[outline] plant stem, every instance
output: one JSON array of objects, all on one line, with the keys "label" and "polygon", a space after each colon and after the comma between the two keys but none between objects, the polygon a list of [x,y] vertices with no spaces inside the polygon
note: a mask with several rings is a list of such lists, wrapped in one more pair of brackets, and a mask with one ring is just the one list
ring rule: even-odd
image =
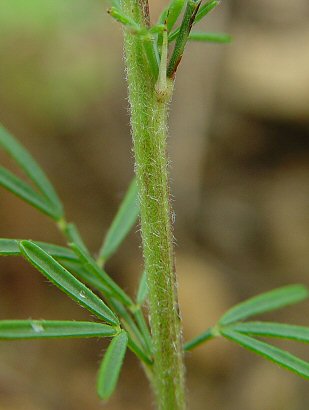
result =
[{"label": "plant stem", "polygon": [[[155,83],[144,50],[143,39],[125,30],[125,49],[129,95],[131,110],[131,120],[135,157],[135,169],[137,178],[140,206],[143,249],[149,292],[150,321],[153,340],[154,358],[154,385],[158,410],[185,410],[185,400],[183,352],[180,319],[178,309],[175,272],[174,267],[173,240],[171,218],[171,207],[169,195],[168,162],[166,150],[168,103],[168,98],[159,98],[155,90]],[[145,18],[146,1],[122,0],[123,11],[140,24],[147,26],[147,15]]]}]

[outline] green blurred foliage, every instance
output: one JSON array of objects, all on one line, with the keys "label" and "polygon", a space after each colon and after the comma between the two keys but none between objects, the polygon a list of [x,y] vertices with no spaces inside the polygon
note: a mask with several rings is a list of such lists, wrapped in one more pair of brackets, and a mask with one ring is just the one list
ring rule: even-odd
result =
[{"label": "green blurred foliage", "polygon": [[96,0],[0,0],[0,7],[0,76],[0,105],[22,109],[26,117],[45,122],[52,121],[61,122],[76,118],[92,100],[100,98],[102,92],[110,82],[110,78],[113,68],[108,58],[104,58],[104,49],[102,50],[104,35],[109,28],[106,15],[104,2]]}]

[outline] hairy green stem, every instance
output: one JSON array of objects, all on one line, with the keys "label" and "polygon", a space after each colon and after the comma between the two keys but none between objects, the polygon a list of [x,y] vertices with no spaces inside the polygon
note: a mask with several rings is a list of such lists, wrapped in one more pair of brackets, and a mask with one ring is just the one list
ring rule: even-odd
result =
[{"label": "hairy green stem", "polygon": [[[131,123],[134,145],[135,163],[140,205],[142,239],[143,243],[143,251],[148,280],[150,320],[153,342],[154,364],[154,386],[158,410],[181,410],[185,409],[183,349],[182,344],[181,325],[178,309],[175,272],[174,267],[173,240],[171,218],[171,208],[169,195],[168,162],[166,150],[168,103],[171,86],[167,88],[165,99],[160,88],[160,96],[155,90],[155,84],[144,48],[143,39],[125,30],[125,51],[130,104],[131,108]],[[122,5],[125,13],[141,24],[147,24],[145,1],[123,0]]]}]

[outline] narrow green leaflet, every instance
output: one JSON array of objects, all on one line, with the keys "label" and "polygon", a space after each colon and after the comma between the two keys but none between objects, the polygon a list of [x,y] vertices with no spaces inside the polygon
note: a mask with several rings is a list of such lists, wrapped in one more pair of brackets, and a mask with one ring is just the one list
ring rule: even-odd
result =
[{"label": "narrow green leaflet", "polygon": [[37,163],[24,147],[10,134],[7,130],[0,126],[0,145],[17,163],[38,188],[42,194],[44,194],[49,200],[53,206],[55,213],[62,217],[63,214],[63,208],[61,203],[53,187],[43,171],[42,170]]},{"label": "narrow green leaflet", "polygon": [[168,9],[167,22],[167,26],[168,32],[170,32],[175,24],[185,4],[185,0],[172,0],[170,4]]},{"label": "narrow green leaflet", "polygon": [[72,250],[62,246],[57,245],[39,241],[34,241],[35,245],[36,244],[51,256],[57,259],[73,261],[77,261],[78,259],[77,257]]},{"label": "narrow green leaflet", "polygon": [[120,245],[132,228],[136,221],[139,213],[139,209],[137,197],[137,186],[136,181],[137,180],[133,179],[124,198],[116,215],[108,231],[102,246],[100,250],[99,255],[98,261],[102,264],[109,258],[111,257]]},{"label": "narrow green leaflet", "polygon": [[[144,338],[134,321],[127,310],[119,300],[113,298],[109,288],[108,288],[95,276],[88,271],[76,261],[68,261],[64,260],[63,265],[67,267],[75,276],[79,277],[82,281],[86,283],[95,289],[101,292],[104,296],[108,300],[110,305],[113,309],[123,320],[134,334],[137,340],[141,340],[144,344]],[[151,360],[146,355],[134,342],[129,340],[129,347],[140,359],[146,363],[150,364]]]},{"label": "narrow green leaflet", "polygon": [[249,299],[233,307],[224,314],[219,321],[220,326],[225,326],[245,319],[249,317],[277,309],[300,302],[308,297],[308,291],[304,286],[295,284],[283,287],[264,293]]},{"label": "narrow green leaflet", "polygon": [[[141,340],[144,342],[143,336],[140,332],[135,323],[126,309],[119,300],[113,298],[109,288],[108,288],[95,276],[88,271],[82,266],[78,263],[74,261],[63,261],[64,266],[65,266],[78,277],[83,281],[95,289],[101,292],[104,296],[108,300],[110,305],[113,309],[123,320],[127,324],[130,329],[136,336],[137,340]],[[132,340],[132,344],[129,338],[129,346],[132,351],[143,361],[149,365],[151,361],[146,355]]]},{"label": "narrow green leaflet", "polygon": [[49,255],[37,245],[29,241],[22,241],[20,244],[20,249],[23,256],[38,270],[49,280],[70,297],[84,307],[101,319],[112,325],[119,325],[118,319],[99,297],[94,294],[91,290],[78,280],[59,263],[54,258]]},{"label": "narrow green leaflet", "polygon": [[83,267],[79,261],[73,261],[63,260],[62,259],[61,264],[69,270],[73,275],[74,276],[80,279],[83,283],[87,284],[93,288],[94,289],[101,292],[104,296],[109,298],[110,296],[110,290],[95,276],[90,273]]},{"label": "narrow green leaflet", "polygon": [[82,321],[65,321],[43,320],[2,320],[0,323],[0,340],[34,339],[51,338],[71,338],[106,337],[111,337],[115,336],[116,332],[115,328],[111,326],[99,323]]},{"label": "narrow green leaflet", "polygon": [[128,348],[143,362],[148,365],[153,365],[153,360],[148,357],[133,340],[132,338],[129,338],[128,343]]},{"label": "narrow green leaflet", "polygon": [[[167,72],[167,77],[171,78],[174,76],[178,66],[182,58],[186,44],[188,40],[189,34],[196,16],[196,14],[200,4],[200,1],[189,0],[186,7],[183,18],[180,28],[176,30],[177,34],[176,35],[176,42],[168,65]],[[171,41],[170,37],[171,38],[175,32],[169,37],[169,41]]]},{"label": "narrow green leaflet", "polygon": [[149,35],[151,33],[144,27],[143,27],[137,22],[129,16],[125,14],[119,6],[113,6],[107,11],[114,19],[122,24],[127,29],[134,34],[139,35],[143,38],[143,46],[153,75],[156,77],[158,72],[158,63],[155,46],[153,39],[153,36]]},{"label": "narrow green leaflet", "polygon": [[208,14],[217,6],[219,5],[219,1],[217,0],[210,0],[207,2],[199,8],[198,12],[195,19],[194,24],[198,23],[200,21]]},{"label": "narrow green leaflet", "polygon": [[129,296],[119,287],[105,271],[98,266],[91,256],[84,252],[80,247],[73,243],[71,246],[72,249],[76,254],[79,258],[86,271],[92,273],[101,280],[106,287],[110,290],[110,294],[119,300],[127,306],[132,306],[133,302]]},{"label": "narrow green leaflet", "polygon": [[147,322],[146,323],[145,317],[141,308],[139,308],[134,314],[136,320],[143,336],[143,343],[145,346],[147,350],[148,354],[152,355],[153,350],[152,345],[152,339],[150,331]]},{"label": "narrow green leaflet", "polygon": [[118,335],[114,337],[107,350],[102,361],[99,371],[98,375],[97,386],[97,390],[99,397],[103,400],[108,400],[113,393],[116,387],[120,372],[123,362],[126,351],[128,340],[127,334],[125,331],[121,331]]},{"label": "narrow green leaflet", "polygon": [[224,337],[261,356],[299,375],[306,379],[309,379],[309,363],[308,363],[289,353],[283,350],[273,346],[250,337],[231,330],[222,329],[221,333]]},{"label": "narrow green leaflet", "polygon": [[20,255],[19,245],[19,241],[14,239],[12,239],[0,238],[0,255],[3,256],[11,256]]},{"label": "narrow green leaflet", "polygon": [[206,42],[217,43],[227,43],[231,42],[232,39],[230,35],[223,33],[219,33],[199,32],[191,32],[189,36],[189,40],[194,41]]},{"label": "narrow green leaflet", "polygon": [[114,19],[133,31],[138,33],[138,32],[142,30],[142,27],[134,20],[130,17],[125,14],[121,9],[121,8],[113,6],[109,9],[108,10],[108,14],[110,14]]},{"label": "narrow green leaflet", "polygon": [[[47,243],[38,241],[34,241],[37,245],[50,255],[57,259],[74,261],[78,260],[77,256],[69,249],[61,246]],[[0,256],[16,256],[21,254],[19,244],[21,240],[17,239],[0,238]]]},{"label": "narrow green leaflet", "polygon": [[164,8],[158,19],[157,24],[160,25],[165,23],[168,13],[169,10],[167,6],[165,9]]},{"label": "narrow green leaflet", "polygon": [[[185,0],[171,0],[169,6],[168,6],[164,9],[159,17],[158,22],[159,25],[164,24],[166,23],[168,32],[170,32],[174,26],[186,2]],[[161,46],[161,44],[163,42],[159,42]]]},{"label": "narrow green leaflet", "polygon": [[[202,19],[210,12],[219,4],[219,1],[215,0],[211,0],[206,3],[200,7],[197,13],[193,22],[193,25],[197,23]],[[178,36],[181,28],[177,28],[176,30],[169,34],[168,41],[171,42],[175,40]]]},{"label": "narrow green leaflet", "polygon": [[[82,266],[78,263],[74,261],[63,261],[64,266],[65,266],[78,277],[84,282],[91,286],[95,289],[101,292],[108,301],[110,305],[113,309],[122,319],[130,329],[135,335],[138,340],[143,340],[143,336],[140,332],[134,321],[126,309],[121,302],[113,297],[109,288],[108,288],[95,276],[88,271]],[[141,349],[134,343],[130,343],[130,338],[129,341],[129,346],[134,353],[142,360],[146,363],[151,363],[151,361]]]},{"label": "narrow green leaflet", "polygon": [[301,326],[285,324],[269,322],[247,322],[245,323],[240,323],[233,326],[233,331],[250,335],[255,336],[260,336],[281,338],[293,340],[300,342],[309,343],[309,328]]},{"label": "narrow green leaflet", "polygon": [[[141,34],[142,42],[145,54],[147,58],[148,63],[151,70],[152,75],[154,79],[157,79],[159,66],[159,59],[157,46],[154,40],[154,37],[150,30],[148,30],[148,34],[146,35]],[[157,28],[160,30],[159,26]]]},{"label": "narrow green leaflet", "polygon": [[[147,357],[146,353],[143,351],[146,349],[141,350],[142,346],[147,349],[147,343],[143,335],[133,319],[130,314],[123,305],[123,304],[116,299],[111,298],[110,302],[112,307],[118,314],[122,318],[123,324],[124,322],[126,326],[134,336],[134,340],[138,341],[140,348],[134,342],[132,345],[135,350],[131,350],[141,358],[141,360],[145,361],[144,358]],[[129,340],[128,345],[130,348],[132,339],[129,334]],[[148,362],[151,359],[147,358]],[[142,352],[142,355],[139,353]]]},{"label": "narrow green leaflet", "polygon": [[57,211],[49,201],[49,200],[44,197],[40,195],[29,185],[9,171],[2,167],[0,167],[0,185],[17,196],[42,212],[47,215],[56,220],[60,217]]},{"label": "narrow green leaflet", "polygon": [[141,306],[143,304],[147,297],[148,293],[147,279],[147,275],[146,271],[144,271],[141,277],[139,284],[136,300],[137,304]]},{"label": "narrow green leaflet", "polygon": [[166,28],[167,27],[163,24],[156,24],[152,26],[151,27],[148,31],[148,33],[153,34],[162,34]]}]

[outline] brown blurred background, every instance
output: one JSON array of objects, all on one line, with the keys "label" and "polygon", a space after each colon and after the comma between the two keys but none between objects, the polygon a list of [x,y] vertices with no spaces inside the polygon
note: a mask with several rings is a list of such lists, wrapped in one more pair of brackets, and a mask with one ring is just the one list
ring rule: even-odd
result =
[{"label": "brown blurred background", "polygon": [[[172,164],[172,187],[176,215],[175,234],[180,296],[186,340],[214,323],[227,307],[256,293],[289,283],[309,283],[309,4],[307,0],[231,0],[223,2],[202,25],[207,30],[227,31],[233,35],[234,41],[231,45],[190,44],[177,77],[176,91],[171,110],[169,147]],[[133,164],[123,65],[121,29],[104,13],[108,4],[98,0],[0,0],[0,119],[33,154],[49,175],[64,202],[69,219],[76,222],[92,250],[97,250],[133,174]],[[55,341],[0,343],[0,410],[39,410],[152,409],[152,398],[142,372],[132,355],[128,354],[117,392],[108,404],[102,406],[95,392],[96,369],[106,345],[96,340]],[[187,356],[190,410],[306,410],[309,402],[308,383],[222,340],[215,340]],[[89,315],[53,287],[19,258],[0,259],[0,318],[89,319]],[[1,189],[0,200],[1,237],[29,238],[64,243],[52,222]],[[107,268],[133,295],[142,267],[139,235],[136,229]],[[308,325],[309,302],[271,315],[266,318]],[[308,348],[291,343],[274,342],[309,361]],[[152,0],[151,4],[154,17],[167,1]],[[0,162],[15,168],[2,152]]]}]

